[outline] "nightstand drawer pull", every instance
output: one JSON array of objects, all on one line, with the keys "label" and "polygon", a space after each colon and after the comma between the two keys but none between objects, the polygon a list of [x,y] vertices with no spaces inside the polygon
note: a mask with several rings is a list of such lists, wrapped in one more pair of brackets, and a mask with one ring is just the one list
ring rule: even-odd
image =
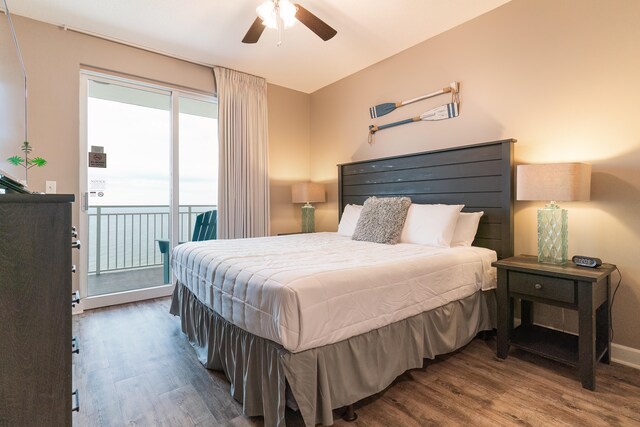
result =
[{"label": "nightstand drawer pull", "polygon": [[535,274],[521,272],[509,271],[509,291],[526,296],[530,296],[548,301],[553,301],[574,304],[576,301],[575,285],[573,280]]}]

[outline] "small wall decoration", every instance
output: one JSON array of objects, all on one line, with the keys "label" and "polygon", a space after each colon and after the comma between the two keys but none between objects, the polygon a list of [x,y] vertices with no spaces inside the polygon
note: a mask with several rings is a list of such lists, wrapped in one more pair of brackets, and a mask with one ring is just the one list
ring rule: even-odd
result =
[{"label": "small wall decoration", "polygon": [[42,167],[46,165],[47,161],[41,157],[37,157],[33,158],[29,157],[29,153],[32,151],[32,147],[28,141],[24,141],[22,145],[21,149],[24,153],[24,156],[20,156],[18,155],[10,157],[7,160],[12,164],[17,166],[22,165],[25,169],[25,183],[28,179],[28,170],[35,166]]},{"label": "small wall decoration", "polygon": [[371,118],[376,118],[387,114],[402,106],[430,98],[447,93],[452,93],[452,102],[432,109],[418,116],[403,120],[378,126],[374,125],[369,125],[369,136],[368,140],[369,144],[373,143],[375,133],[380,130],[408,123],[419,121],[430,121],[443,120],[459,116],[459,82],[452,82],[449,86],[437,91],[408,100],[395,103],[383,103],[370,108],[369,110]]}]

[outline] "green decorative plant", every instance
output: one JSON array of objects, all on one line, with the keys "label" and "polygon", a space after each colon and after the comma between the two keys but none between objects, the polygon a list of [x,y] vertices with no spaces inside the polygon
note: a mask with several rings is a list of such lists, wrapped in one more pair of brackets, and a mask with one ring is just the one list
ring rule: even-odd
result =
[{"label": "green decorative plant", "polygon": [[40,167],[46,166],[47,162],[44,158],[40,157],[36,157],[32,158],[28,156],[32,152],[32,147],[28,141],[25,141],[22,145],[21,149],[24,153],[24,156],[20,156],[18,155],[10,157],[7,160],[11,163],[17,166],[22,165],[25,169],[25,181],[27,180],[28,170],[35,166]]}]

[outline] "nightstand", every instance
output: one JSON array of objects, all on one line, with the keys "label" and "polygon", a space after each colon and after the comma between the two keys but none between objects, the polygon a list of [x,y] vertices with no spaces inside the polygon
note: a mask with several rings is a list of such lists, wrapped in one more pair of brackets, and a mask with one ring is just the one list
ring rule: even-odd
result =
[{"label": "nightstand", "polygon": [[[517,256],[496,261],[492,265],[498,269],[497,299],[498,303],[498,331],[497,356],[502,359],[506,359],[510,345],[578,368],[583,388],[595,390],[595,367],[598,360],[609,364],[610,354],[610,275],[617,268],[613,264],[603,264],[598,268],[578,267],[571,263],[563,265],[545,264],[539,263],[536,256]],[[577,336],[534,324],[532,302],[552,305],[578,311],[579,329]],[[514,329],[514,299],[519,299],[521,303],[521,325]]]}]

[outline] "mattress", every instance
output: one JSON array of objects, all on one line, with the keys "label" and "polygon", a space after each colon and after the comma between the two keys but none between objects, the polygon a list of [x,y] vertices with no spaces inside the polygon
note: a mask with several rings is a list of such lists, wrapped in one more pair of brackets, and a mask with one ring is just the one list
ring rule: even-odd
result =
[{"label": "mattress", "polygon": [[198,299],[228,321],[253,334],[276,342],[293,353],[338,342],[469,296],[480,290],[493,289],[496,284],[496,274],[491,262],[496,260],[496,253],[489,249],[474,247],[437,248],[412,244],[386,245],[352,240],[336,233],[315,233],[261,238],[191,242],[179,245],[172,252],[173,271],[179,282],[188,287]]}]

